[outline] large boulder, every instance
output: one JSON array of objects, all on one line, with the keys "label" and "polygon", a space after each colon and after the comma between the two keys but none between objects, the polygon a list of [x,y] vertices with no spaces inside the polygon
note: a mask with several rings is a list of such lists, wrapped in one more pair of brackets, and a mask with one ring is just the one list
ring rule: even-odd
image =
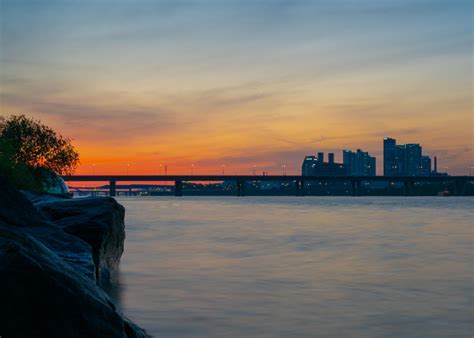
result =
[{"label": "large boulder", "polygon": [[98,283],[105,288],[109,288],[114,283],[117,272],[120,259],[124,249],[123,245],[125,237],[124,217],[125,210],[114,198],[97,197],[74,199],[55,198],[47,195],[39,196],[28,195],[34,205],[46,219],[61,227],[67,233],[76,236],[88,243],[92,248],[93,257],[96,268],[96,274]]},{"label": "large boulder", "polygon": [[28,226],[43,225],[44,223],[38,211],[33,207],[32,203],[23,196],[19,191],[9,184],[5,178],[0,175],[0,219],[9,224],[17,226]]},{"label": "large boulder", "polygon": [[93,280],[96,280],[96,270],[90,245],[74,236],[63,231],[56,225],[51,222],[46,221],[39,212],[25,196],[7,182],[4,178],[0,176],[0,220],[7,224],[23,228],[23,230],[33,236],[47,247],[55,252],[59,257],[72,264],[80,271]]},{"label": "large boulder", "polygon": [[68,337],[72,338],[89,337],[147,337],[146,333],[123,318],[116,310],[114,305],[109,299],[107,295],[88,278],[22,229],[0,222],[0,298],[2,302],[0,309],[0,335],[6,337],[46,337],[53,338]]},{"label": "large boulder", "polygon": [[[96,283],[101,264],[108,272],[117,265],[123,250],[124,228],[123,219],[124,209],[113,200],[106,199],[92,200],[77,200],[78,204],[67,204],[74,201],[49,195],[27,194],[29,199],[12,187],[0,176],[0,337],[93,337],[149,337],[146,333],[119,313],[108,295]],[[30,201],[34,201],[38,210]],[[57,203],[59,208],[53,207]]]}]

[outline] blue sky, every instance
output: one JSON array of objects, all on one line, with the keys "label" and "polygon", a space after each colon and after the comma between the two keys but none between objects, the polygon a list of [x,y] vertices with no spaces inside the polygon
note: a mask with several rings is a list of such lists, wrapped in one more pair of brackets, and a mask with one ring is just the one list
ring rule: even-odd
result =
[{"label": "blue sky", "polygon": [[[398,137],[401,142],[421,142],[428,152],[445,160],[449,167],[461,173],[472,160],[472,77],[473,1],[101,1],[1,1],[1,115],[23,112],[51,124],[76,140],[84,161],[167,161],[180,165],[194,160],[207,167],[223,161],[243,166],[239,158],[271,168],[278,167],[282,161],[295,163],[295,171],[302,156],[319,150],[339,152],[343,148],[364,148],[379,156],[381,152],[381,136]],[[123,156],[103,156],[104,152],[115,153],[118,148]]]}]

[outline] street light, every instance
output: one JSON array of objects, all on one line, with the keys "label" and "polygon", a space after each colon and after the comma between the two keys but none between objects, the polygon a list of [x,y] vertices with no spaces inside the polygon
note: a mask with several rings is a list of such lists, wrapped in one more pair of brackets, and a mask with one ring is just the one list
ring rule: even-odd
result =
[{"label": "street light", "polygon": [[129,175],[129,173],[130,163],[127,163],[127,175]]},{"label": "street light", "polygon": [[225,165],[223,164],[221,165],[222,169],[222,175],[226,174],[225,173]]},{"label": "street light", "polygon": [[253,174],[255,177],[256,173],[256,165],[253,165]]},{"label": "street light", "polygon": [[194,171],[194,164],[191,164],[191,175],[193,175]]},{"label": "street light", "polygon": [[92,164],[92,173],[94,177],[95,175],[95,164]]},{"label": "street light", "polygon": [[286,166],[284,163],[282,166],[282,170],[283,176],[286,176]]}]

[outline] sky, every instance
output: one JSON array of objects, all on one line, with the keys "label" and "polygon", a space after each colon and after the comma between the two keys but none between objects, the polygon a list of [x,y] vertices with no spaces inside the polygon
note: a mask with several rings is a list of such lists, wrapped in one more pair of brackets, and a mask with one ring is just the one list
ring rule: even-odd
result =
[{"label": "sky", "polygon": [[254,169],[280,175],[284,164],[288,173],[299,173],[304,156],[320,152],[336,152],[336,160],[342,161],[342,150],[360,148],[377,157],[378,173],[382,173],[382,137],[394,137],[400,143],[421,143],[424,153],[438,157],[440,169],[465,176],[473,164],[473,4],[471,0],[372,0],[278,1],[266,0],[214,1],[50,0],[46,1],[0,0],[0,115],[24,114],[39,119],[73,141],[81,156],[80,174],[125,174],[163,174],[165,164],[169,173],[209,173],[250,174]]}]

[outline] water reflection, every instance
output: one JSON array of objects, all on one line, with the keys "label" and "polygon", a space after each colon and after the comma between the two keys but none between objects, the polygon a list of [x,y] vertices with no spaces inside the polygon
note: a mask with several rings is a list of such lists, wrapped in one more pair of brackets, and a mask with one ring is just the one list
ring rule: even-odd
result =
[{"label": "water reflection", "polygon": [[360,336],[369,337],[428,336],[432,337],[471,336],[472,304],[472,198],[332,198],[254,197],[238,198],[186,197],[181,199],[167,198],[120,199],[127,209],[127,235],[125,252],[121,264],[121,306],[125,314],[157,336],[164,337],[297,337]]}]

